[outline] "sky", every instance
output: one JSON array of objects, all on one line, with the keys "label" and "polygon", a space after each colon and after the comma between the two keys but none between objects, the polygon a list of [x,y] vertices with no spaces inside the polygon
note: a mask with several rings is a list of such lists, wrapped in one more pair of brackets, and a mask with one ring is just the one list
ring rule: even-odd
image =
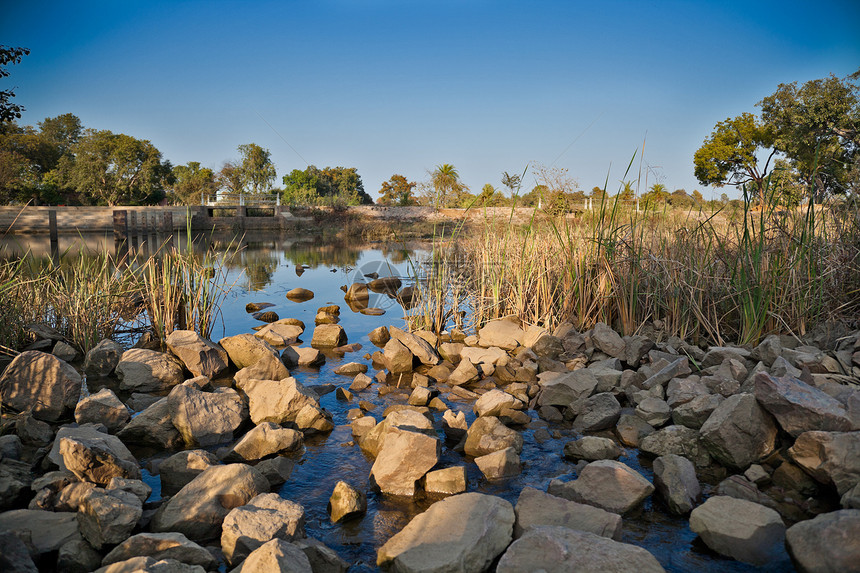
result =
[{"label": "sky", "polygon": [[[701,190],[706,198],[735,190],[703,188],[694,178],[692,156],[720,120],[758,110],[754,105],[784,83],[851,74],[860,68],[860,3],[855,0],[784,1],[657,1],[325,0],[297,2],[158,1],[56,2],[6,0],[0,8],[0,43],[32,50],[0,85],[17,88],[15,102],[27,107],[20,123],[29,125],[71,111],[86,126],[149,140],[175,165],[195,161],[217,170],[225,161],[238,159],[238,145],[254,142],[269,150],[280,178],[292,170],[312,165],[356,167],[367,192],[376,199],[382,183],[397,173],[420,183],[438,164],[451,163],[474,193],[489,183],[500,189],[502,172],[519,173],[534,163],[566,170],[584,191],[598,185],[616,193],[620,180],[640,177],[641,191],[657,180],[671,189]],[[524,178],[523,192],[536,185],[533,167]]]}]

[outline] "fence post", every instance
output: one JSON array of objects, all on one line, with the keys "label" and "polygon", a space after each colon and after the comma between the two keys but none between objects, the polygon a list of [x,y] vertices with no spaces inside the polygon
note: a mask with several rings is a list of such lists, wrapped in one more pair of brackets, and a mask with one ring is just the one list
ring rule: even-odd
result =
[{"label": "fence post", "polygon": [[58,235],[57,216],[56,210],[50,210],[48,213],[51,256],[55,263],[59,263]]}]

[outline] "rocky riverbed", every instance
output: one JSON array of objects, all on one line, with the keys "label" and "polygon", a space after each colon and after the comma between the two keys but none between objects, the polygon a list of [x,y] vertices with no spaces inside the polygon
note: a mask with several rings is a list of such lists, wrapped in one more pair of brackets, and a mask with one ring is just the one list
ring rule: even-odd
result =
[{"label": "rocky riverbed", "polygon": [[[340,305],[318,306],[313,325],[271,313],[262,328],[208,342],[191,331],[174,331],[162,346],[145,338],[129,350],[107,339],[83,357],[48,332],[35,349],[19,354],[0,376],[3,413],[0,457],[0,568],[5,571],[354,571],[387,568],[398,571],[584,571],[737,570],[857,571],[860,563],[860,334],[835,325],[804,339],[771,335],[755,348],[695,346],[661,334],[657,324],[624,338],[602,323],[584,333],[565,323],[552,332],[508,320],[493,321],[474,334],[409,332],[390,324],[366,333],[370,348],[353,342],[339,323]],[[368,288],[353,284],[346,291],[346,303],[360,307]],[[314,384],[313,372],[332,367],[333,382]],[[314,293],[290,292],[297,300]]]}]

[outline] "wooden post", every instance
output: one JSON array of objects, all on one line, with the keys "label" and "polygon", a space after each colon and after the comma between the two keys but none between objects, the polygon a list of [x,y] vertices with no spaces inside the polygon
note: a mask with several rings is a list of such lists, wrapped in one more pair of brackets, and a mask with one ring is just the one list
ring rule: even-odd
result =
[{"label": "wooden post", "polygon": [[51,256],[56,265],[59,261],[58,235],[57,216],[56,210],[50,210],[48,213]]},{"label": "wooden post", "polygon": [[128,212],[125,210],[113,210],[113,227],[115,243],[115,254],[117,261],[122,261],[126,260],[128,253]]},{"label": "wooden post", "polygon": [[135,210],[130,210],[128,214],[129,227],[130,241],[130,245],[133,250],[137,251],[138,241],[138,233],[137,218],[137,214]]}]

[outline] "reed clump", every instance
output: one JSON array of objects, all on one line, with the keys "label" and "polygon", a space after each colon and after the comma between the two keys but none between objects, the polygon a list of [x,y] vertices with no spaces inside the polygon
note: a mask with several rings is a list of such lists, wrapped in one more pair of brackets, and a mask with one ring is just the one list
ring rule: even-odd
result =
[{"label": "reed clump", "polygon": [[636,333],[645,323],[661,321],[663,334],[697,342],[754,344],[770,333],[804,334],[817,324],[830,320],[856,320],[860,306],[860,217],[856,208],[812,203],[791,209],[781,207],[778,188],[771,191],[765,203],[754,208],[748,196],[741,212],[675,211],[647,206],[641,211],[607,200],[594,211],[574,216],[551,216],[536,209],[529,224],[515,224],[511,219],[487,218],[481,230],[450,241],[437,241],[433,255],[447,262],[434,265],[434,280],[425,280],[422,293],[425,321],[440,330],[439,321],[467,309],[474,327],[498,317],[509,316],[550,329],[567,320],[583,331],[603,321],[626,335]]}]

